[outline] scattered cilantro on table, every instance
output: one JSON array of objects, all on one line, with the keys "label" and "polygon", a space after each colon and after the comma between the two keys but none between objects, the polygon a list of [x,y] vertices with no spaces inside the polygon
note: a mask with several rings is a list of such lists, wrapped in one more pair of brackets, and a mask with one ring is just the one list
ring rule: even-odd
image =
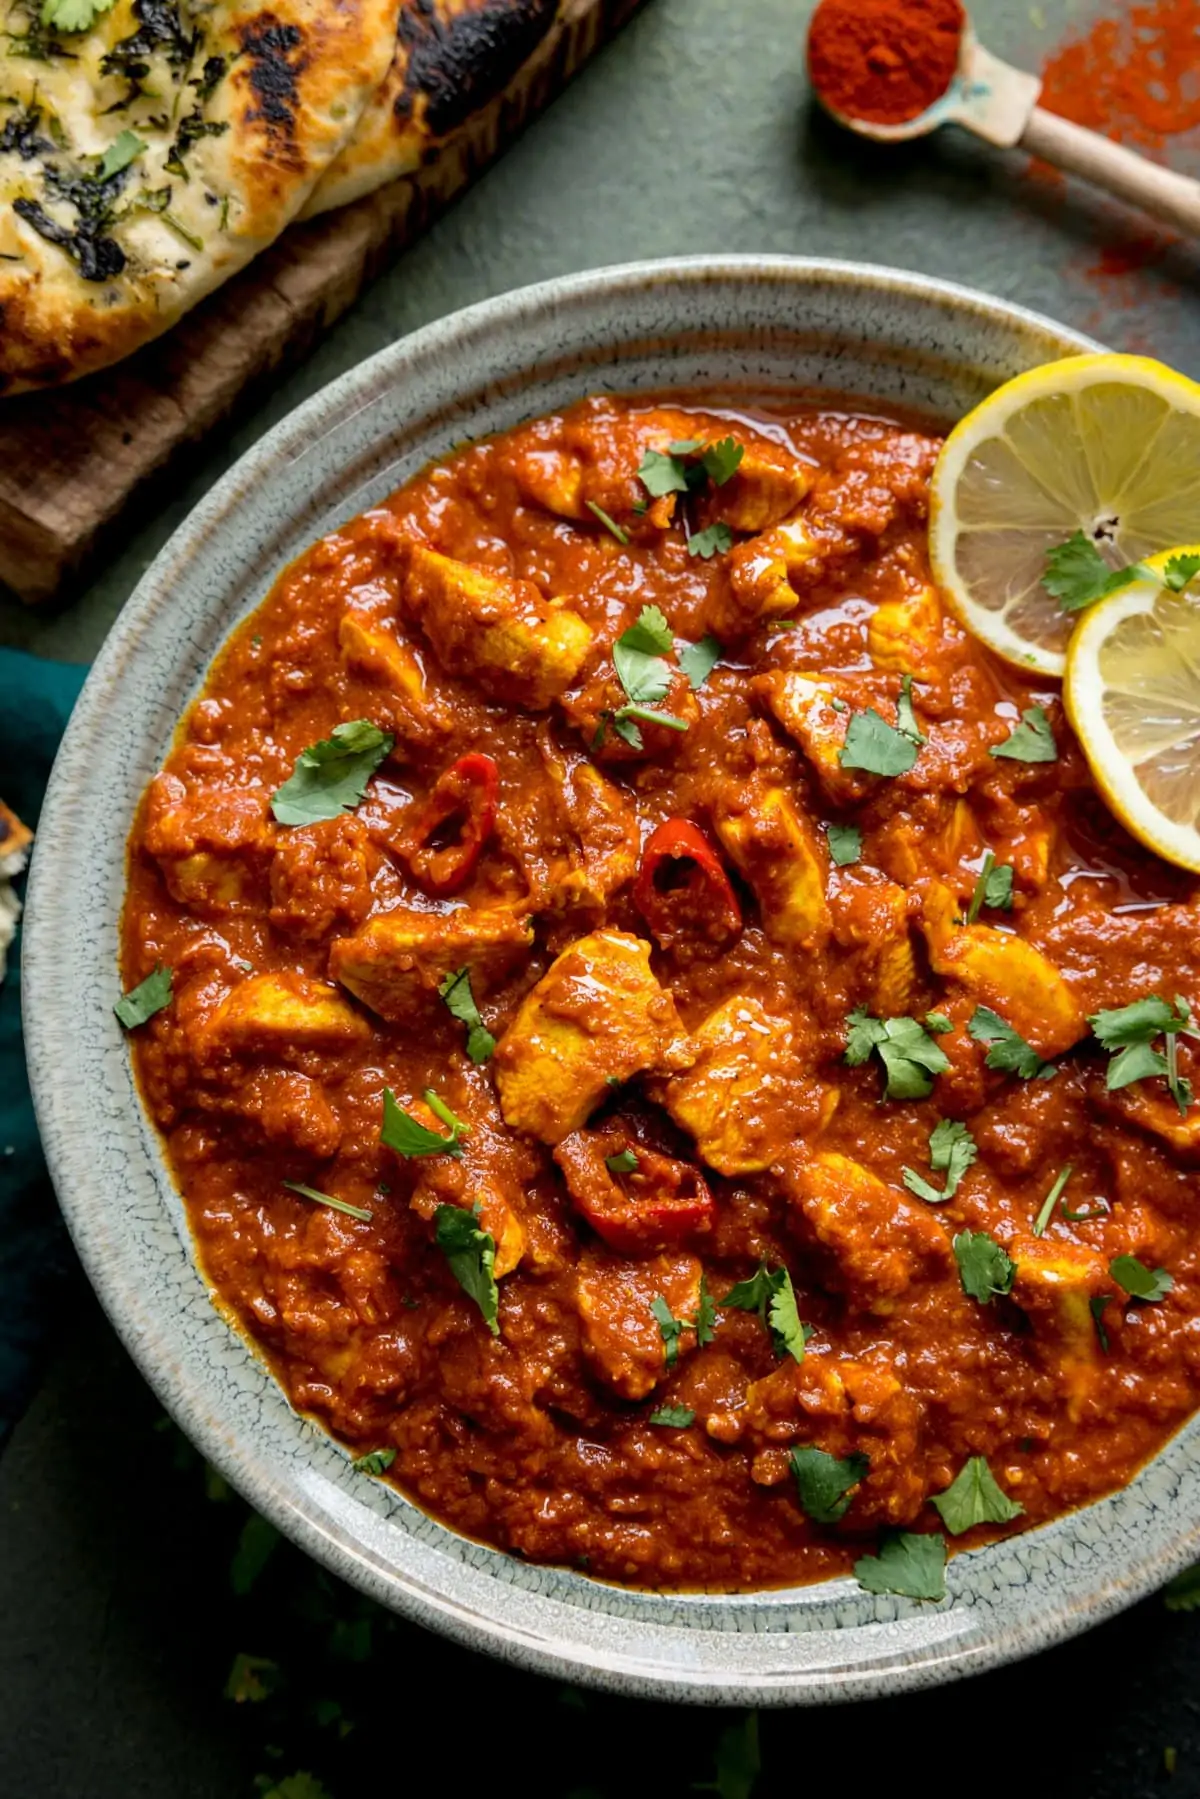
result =
[{"label": "scattered cilantro on table", "polygon": [[1002,1524],[1010,1522],[1023,1513],[1025,1507],[1009,1499],[992,1474],[987,1460],[982,1456],[974,1456],[968,1460],[951,1485],[943,1492],[933,1497],[931,1501],[951,1535],[959,1535],[981,1524]]},{"label": "scattered cilantro on table", "polygon": [[929,1139],[931,1171],[947,1175],[944,1187],[940,1192],[909,1166],[902,1167],[902,1178],[906,1187],[916,1195],[930,1203],[942,1203],[953,1197],[965,1175],[978,1157],[978,1149],[969,1127],[960,1121],[943,1119],[934,1127]]},{"label": "scattered cilantro on table", "polygon": [[771,1270],[764,1261],[752,1277],[737,1283],[720,1303],[721,1307],[757,1313],[770,1334],[776,1355],[790,1354],[797,1363],[803,1363],[806,1343],[812,1331],[799,1320],[796,1298],[789,1271],[784,1266]]},{"label": "scattered cilantro on table", "polygon": [[867,1455],[857,1452],[840,1459],[814,1446],[798,1446],[791,1452],[790,1465],[801,1507],[812,1521],[827,1525],[837,1523],[850,1508],[852,1491],[868,1473],[870,1464]]},{"label": "scattered cilantro on table", "polygon": [[880,1020],[859,1007],[847,1017],[848,1037],[845,1058],[847,1066],[856,1067],[865,1063],[873,1052],[877,1052],[886,1070],[884,1097],[888,1099],[921,1099],[932,1093],[933,1076],[949,1071],[950,1061],[931,1034],[916,1020],[909,1016]]},{"label": "scattered cilantro on table", "polygon": [[270,805],[276,821],[285,826],[298,826],[334,819],[362,801],[368,782],[390,751],[395,740],[366,719],[336,725],[329,739],[321,740],[301,752],[290,778],[275,792]]},{"label": "scattered cilantro on table", "polygon": [[114,1013],[121,1025],[127,1030],[136,1029],[170,1004],[173,988],[173,971],[160,963],[143,981],[123,995],[114,1006]]},{"label": "scattered cilantro on table", "polygon": [[1057,1074],[1057,1065],[1045,1062],[1023,1037],[991,1008],[979,1005],[967,1024],[968,1033],[975,1041],[989,1045],[985,1060],[987,1066],[1002,1072],[1011,1072],[1023,1079],[1050,1079]]},{"label": "scattered cilantro on table", "polygon": [[[1136,1081],[1163,1076],[1182,1116],[1195,1101],[1191,1084],[1178,1070],[1177,1040],[1180,1033],[1200,1039],[1200,1032],[1194,1028],[1189,1002],[1177,995],[1173,1007],[1158,995],[1150,995],[1128,1005],[1098,1013],[1088,1018],[1096,1038],[1112,1055],[1107,1074],[1107,1088],[1116,1091]],[[1152,1047],[1158,1036],[1164,1037],[1164,1052]]]},{"label": "scattered cilantro on table", "polygon": [[877,1594],[894,1594],[924,1601],[941,1601],[945,1596],[946,1540],[938,1533],[917,1533],[897,1531],[888,1533],[883,1538],[877,1555],[861,1557],[855,1564],[854,1571],[860,1585],[869,1592]]},{"label": "scattered cilantro on table", "polygon": [[1032,763],[1052,763],[1058,760],[1057,747],[1049,720],[1043,708],[1035,705],[1024,710],[1021,715],[1022,723],[1013,727],[1007,739],[989,749],[990,756]]},{"label": "scattered cilantro on table", "polygon": [[434,1213],[435,1241],[446,1257],[452,1272],[462,1288],[478,1307],[491,1334],[498,1337],[500,1333],[498,1319],[498,1289],[494,1272],[496,1248],[494,1238],[479,1225],[481,1208],[477,1203],[472,1210],[444,1203]]},{"label": "scattered cilantro on table", "polygon": [[1016,1272],[1016,1265],[1001,1245],[986,1233],[966,1230],[953,1237],[952,1245],[964,1293],[982,1304],[988,1304],[995,1296],[1005,1296],[1011,1292]]},{"label": "scattered cilantro on table", "polygon": [[1109,1274],[1130,1297],[1148,1303],[1159,1303],[1174,1286],[1174,1280],[1171,1274],[1161,1267],[1153,1270],[1147,1267],[1135,1256],[1126,1254],[1114,1258],[1109,1265]]},{"label": "scattered cilantro on table", "polygon": [[342,1213],[362,1222],[371,1222],[373,1215],[371,1211],[357,1206],[299,1182],[284,1179],[281,1184],[287,1189],[313,1202]]},{"label": "scattered cilantro on table", "polygon": [[1185,1569],[1171,1580],[1163,1591],[1164,1604],[1170,1612],[1190,1612],[1200,1609],[1200,1561]]},{"label": "scattered cilantro on table", "polygon": [[406,1159],[444,1153],[457,1157],[463,1156],[461,1140],[469,1131],[469,1127],[458,1120],[432,1089],[426,1089],[423,1096],[427,1105],[448,1128],[450,1136],[444,1136],[423,1125],[400,1107],[391,1089],[385,1087],[383,1095],[384,1116],[380,1139],[383,1144]]},{"label": "scattered cilantro on table", "polygon": [[484,1024],[472,991],[469,966],[465,966],[447,975],[437,990],[453,1017],[467,1026],[466,1053],[472,1062],[479,1064],[488,1060],[496,1047],[496,1040]]}]

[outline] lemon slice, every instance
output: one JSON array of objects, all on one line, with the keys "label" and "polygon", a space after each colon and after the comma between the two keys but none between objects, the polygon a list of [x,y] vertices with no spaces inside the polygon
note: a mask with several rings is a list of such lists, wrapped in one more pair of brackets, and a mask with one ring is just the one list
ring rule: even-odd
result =
[{"label": "lemon slice", "polygon": [[1006,661],[1043,675],[1061,676],[1073,623],[1042,585],[1046,553],[1081,529],[1092,539],[1115,570],[1195,535],[1200,517],[1200,386],[1157,362],[1140,356],[1099,354],[1069,358],[1033,369],[1000,388],[956,426],[943,447],[932,481],[930,543],[934,577],[963,624]]},{"label": "lemon slice", "polygon": [[[1065,706],[1098,788],[1115,815],[1140,842],[1170,862],[1200,873],[1200,576],[1178,593],[1151,579],[1137,579],[1084,612],[1069,643],[1064,684]],[[1173,556],[1200,555],[1200,545],[1150,557],[1147,566],[1161,574]]]}]

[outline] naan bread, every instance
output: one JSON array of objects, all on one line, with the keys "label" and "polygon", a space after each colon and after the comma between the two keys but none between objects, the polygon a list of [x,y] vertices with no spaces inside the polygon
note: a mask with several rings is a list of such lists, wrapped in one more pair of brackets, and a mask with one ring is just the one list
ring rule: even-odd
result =
[{"label": "naan bread", "polygon": [[341,206],[417,169],[447,136],[503,91],[544,38],[562,10],[563,0],[406,0],[401,10],[393,60],[381,87],[364,110],[350,142],[323,175],[301,214],[307,217]]},{"label": "naan bread", "polygon": [[[94,17],[105,0],[0,0],[0,393],[60,382],[110,364],[155,336],[276,238],[352,135],[364,107],[386,76],[395,41],[399,0],[118,0]],[[42,24],[43,13],[65,21],[58,29]],[[63,26],[90,20],[83,31]]]}]

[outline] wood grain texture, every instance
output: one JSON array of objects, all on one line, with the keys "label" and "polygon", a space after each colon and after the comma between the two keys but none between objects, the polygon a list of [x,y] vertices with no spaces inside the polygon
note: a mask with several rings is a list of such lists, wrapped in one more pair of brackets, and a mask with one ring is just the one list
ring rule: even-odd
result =
[{"label": "wood grain texture", "polygon": [[120,365],[65,389],[0,402],[0,579],[28,604],[46,601],[80,578],[137,489],[165,471],[172,459],[234,410],[275,367],[302,357],[388,259],[404,248],[488,165],[638,7],[642,0],[568,0],[562,16],[502,94],[470,117],[421,170],[342,209],[290,229],[247,270],[220,289],[165,336]]}]

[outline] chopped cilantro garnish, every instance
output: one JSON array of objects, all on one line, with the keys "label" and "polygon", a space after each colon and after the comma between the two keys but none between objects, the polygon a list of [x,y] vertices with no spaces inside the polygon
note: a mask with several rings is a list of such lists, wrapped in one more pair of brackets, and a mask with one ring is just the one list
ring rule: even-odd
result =
[{"label": "chopped cilantro garnish", "polygon": [[664,1359],[668,1368],[677,1362],[679,1350],[679,1341],[685,1331],[692,1328],[689,1320],[674,1317],[666,1298],[657,1294],[651,1302],[650,1310],[658,1324],[664,1347]]},{"label": "chopped cilantro garnish", "polygon": [[913,679],[912,674],[906,674],[902,677],[900,693],[897,700],[897,729],[919,747],[928,741],[917,724],[912,701]]},{"label": "chopped cilantro garnish", "polygon": [[1113,1301],[1112,1294],[1100,1294],[1089,1298],[1089,1309],[1095,1325],[1098,1339],[1102,1352],[1107,1354],[1110,1347],[1109,1339],[1103,1321],[1103,1315],[1106,1309]]},{"label": "chopped cilantro garnish", "polygon": [[123,995],[114,1006],[114,1012],[121,1025],[128,1030],[141,1026],[170,1003],[173,987],[173,971],[160,963],[143,981]]},{"label": "chopped cilantro garnish", "polygon": [[457,1157],[462,1157],[461,1138],[468,1134],[469,1127],[459,1121],[432,1089],[425,1090],[423,1098],[430,1108],[449,1129],[449,1136],[443,1136],[423,1125],[400,1107],[391,1089],[385,1087],[383,1097],[384,1118],[380,1139],[383,1144],[406,1159],[444,1153]]},{"label": "chopped cilantro garnish", "polygon": [[494,1238],[479,1226],[481,1208],[477,1203],[471,1211],[454,1205],[442,1204],[434,1214],[435,1238],[460,1286],[477,1305],[491,1334],[498,1337],[498,1290],[494,1272],[496,1248]]},{"label": "chopped cilantro garnish", "polygon": [[596,502],[589,500],[584,503],[601,524],[615,539],[620,545],[627,546],[630,541],[629,534]]},{"label": "chopped cilantro garnish", "polygon": [[329,739],[319,741],[301,752],[290,778],[275,792],[270,805],[275,819],[284,826],[300,826],[335,818],[362,802],[368,781],[391,750],[394,739],[367,720],[357,720],[335,726]]},{"label": "chopped cilantro garnish", "polygon": [[1079,611],[1125,586],[1145,572],[1140,565],[1130,565],[1114,570],[1104,558],[1094,540],[1081,530],[1047,552],[1043,586],[1067,613]]},{"label": "chopped cilantro garnish", "polygon": [[1014,869],[1009,865],[997,864],[993,852],[989,849],[985,854],[965,917],[964,922],[969,925],[975,923],[983,907],[1006,910],[1012,908]]},{"label": "chopped cilantro garnish", "polygon": [[890,724],[872,707],[851,716],[839,758],[842,768],[861,769],[880,776],[895,776],[908,772],[917,760],[919,745],[913,738]]},{"label": "chopped cilantro garnish", "polygon": [[1017,1267],[1002,1246],[986,1233],[967,1230],[955,1235],[952,1244],[964,1293],[983,1304],[990,1303],[993,1297],[1006,1295],[1011,1291]]},{"label": "chopped cilantro garnish", "polygon": [[1052,729],[1045,711],[1040,706],[1033,706],[1022,711],[1022,723],[1014,727],[1005,741],[990,748],[989,753],[993,758],[1004,758],[1033,763],[1051,763],[1056,761],[1058,753]]},{"label": "chopped cilantro garnish", "polygon": [[1008,1498],[993,1476],[987,1461],[983,1456],[974,1456],[968,1460],[949,1488],[931,1500],[951,1535],[959,1535],[981,1524],[1007,1524],[1024,1512],[1024,1506]]},{"label": "chopped cilantro garnish", "polygon": [[467,1026],[466,1052],[470,1060],[478,1064],[487,1061],[495,1049],[495,1039],[485,1026],[472,992],[469,966],[465,966],[445,977],[438,990],[452,1016]]},{"label": "chopped cilantro garnish", "polygon": [[672,670],[663,657],[674,647],[672,634],[661,609],[652,605],[643,608],[636,622],[622,633],[613,646],[613,664],[628,701],[612,715],[613,728],[634,749],[644,747],[635,720],[656,723],[681,732],[688,729],[687,722],[657,710],[658,703],[665,697],[671,684]]},{"label": "chopped cilantro garnish", "polygon": [[39,17],[41,24],[67,34],[71,34],[89,30],[97,18],[111,10],[116,0],[42,0]]},{"label": "chopped cilantro garnish", "polygon": [[707,560],[718,554],[724,554],[732,547],[733,535],[730,527],[724,522],[718,521],[687,538],[687,547],[690,554]]},{"label": "chopped cilantro garnish", "polygon": [[987,1066],[1001,1071],[1014,1073],[1023,1079],[1049,1079],[1057,1073],[1056,1065],[1044,1061],[1026,1040],[991,1008],[978,1006],[966,1028],[973,1040],[990,1045],[985,1061]]},{"label": "chopped cilantro garnish", "polygon": [[859,862],[862,854],[862,832],[857,826],[831,823],[826,828],[827,839],[831,860],[838,866],[849,866]]},{"label": "chopped cilantro garnish", "polygon": [[1145,1266],[1137,1257],[1125,1254],[1112,1259],[1108,1272],[1121,1288],[1133,1298],[1148,1303],[1159,1303],[1175,1284],[1172,1275],[1162,1268],[1152,1269]]},{"label": "chopped cilantro garnish", "polygon": [[914,1170],[906,1166],[901,1169],[905,1186],[916,1195],[930,1203],[941,1203],[952,1198],[966,1173],[977,1159],[978,1148],[968,1126],[959,1121],[943,1119],[934,1127],[929,1139],[931,1171],[946,1174],[945,1188],[940,1192]]},{"label": "chopped cilantro garnish", "polygon": [[[1113,1054],[1107,1073],[1107,1087],[1112,1092],[1144,1078],[1164,1077],[1181,1116],[1195,1100],[1190,1082],[1179,1074],[1177,1048],[1178,1035],[1200,1036],[1193,1026],[1189,1002],[1177,995],[1173,1007],[1158,995],[1150,995],[1131,1004],[1092,1015],[1088,1020],[1098,1041]],[[1153,1049],[1153,1040],[1162,1034],[1165,1040],[1165,1053]]]},{"label": "chopped cilantro garnish", "polygon": [[924,1023],[927,1030],[932,1034],[936,1035],[947,1034],[953,1030],[953,1024],[949,1017],[944,1014],[936,1012],[930,1012],[925,1015]]},{"label": "chopped cilantro garnish", "polygon": [[352,1465],[355,1470],[372,1475],[380,1475],[387,1471],[395,1461],[397,1452],[395,1448],[391,1446],[368,1452],[354,1459]]},{"label": "chopped cilantro garnish", "polygon": [[1180,593],[1200,572],[1200,553],[1190,552],[1171,557],[1163,568],[1162,581],[1169,591]]},{"label": "chopped cilantro garnish", "polygon": [[810,1519],[819,1524],[836,1524],[850,1507],[852,1489],[860,1483],[869,1471],[869,1457],[855,1452],[842,1460],[813,1446],[800,1446],[792,1450],[790,1464],[801,1507]]},{"label": "chopped cilantro garnish", "polygon": [[646,451],[637,472],[639,478],[651,496],[657,498],[676,492],[685,492],[689,490],[688,468],[679,455],[667,454],[652,449]]},{"label": "chopped cilantro garnish", "polygon": [[939,1601],[945,1597],[945,1580],[946,1544],[940,1533],[917,1533],[898,1531],[885,1534],[877,1555],[861,1557],[855,1564],[854,1571],[860,1585],[869,1592],[877,1594],[895,1594],[919,1600]]},{"label": "chopped cilantro garnish", "polygon": [[848,1066],[856,1067],[867,1061],[873,1051],[878,1053],[886,1071],[884,1097],[888,1099],[918,1099],[927,1097],[932,1092],[933,1076],[947,1072],[951,1065],[944,1052],[924,1027],[915,1019],[904,1017],[880,1020],[860,1008],[847,1017],[848,1037],[845,1059]]},{"label": "chopped cilantro garnish", "polygon": [[698,1345],[702,1347],[713,1340],[715,1333],[715,1306],[708,1288],[706,1276],[702,1273],[700,1281],[696,1323],[695,1324]]},{"label": "chopped cilantro garnish", "polygon": [[687,644],[680,652],[678,658],[679,666],[687,677],[691,688],[696,691],[705,683],[712,670],[724,653],[722,644],[711,634],[707,634],[697,642]]},{"label": "chopped cilantro garnish", "polygon": [[104,182],[126,169],[140,156],[147,146],[132,130],[123,130],[103,154],[96,175],[96,181]]},{"label": "chopped cilantro garnish", "polygon": [[709,479],[717,486],[725,485],[736,472],[744,457],[744,448],[730,436],[709,445],[704,449],[701,459],[701,465]]},{"label": "chopped cilantro garnish", "polygon": [[806,1343],[812,1331],[799,1320],[795,1293],[788,1270],[783,1267],[770,1270],[764,1261],[752,1277],[736,1284],[719,1304],[724,1308],[756,1312],[770,1333],[776,1355],[790,1354],[797,1363],[803,1363]]},{"label": "chopped cilantro garnish", "polygon": [[721,487],[733,476],[743,459],[744,451],[731,436],[705,447],[697,460],[692,460],[701,449],[700,440],[685,440],[671,444],[665,454],[655,450],[647,450],[637,472],[648,492],[656,498],[672,493],[696,492],[709,482]]},{"label": "chopped cilantro garnish", "polygon": [[618,1153],[605,1158],[606,1167],[612,1174],[621,1174],[635,1172],[639,1165],[638,1155],[631,1149],[627,1148]]},{"label": "chopped cilantro garnish", "polygon": [[285,1179],[282,1184],[285,1188],[313,1202],[342,1213],[362,1222],[370,1222],[373,1215],[370,1210],[355,1206],[347,1202],[301,1183]]},{"label": "chopped cilantro garnish", "polygon": [[1062,1196],[1073,1171],[1072,1165],[1066,1164],[1053,1183],[1034,1222],[1032,1234],[1036,1237],[1042,1237],[1050,1222],[1055,1208]]},{"label": "chopped cilantro garnish", "polygon": [[650,1414],[648,1422],[652,1425],[683,1429],[688,1427],[693,1423],[695,1415],[694,1410],[687,1407],[667,1404]]}]

